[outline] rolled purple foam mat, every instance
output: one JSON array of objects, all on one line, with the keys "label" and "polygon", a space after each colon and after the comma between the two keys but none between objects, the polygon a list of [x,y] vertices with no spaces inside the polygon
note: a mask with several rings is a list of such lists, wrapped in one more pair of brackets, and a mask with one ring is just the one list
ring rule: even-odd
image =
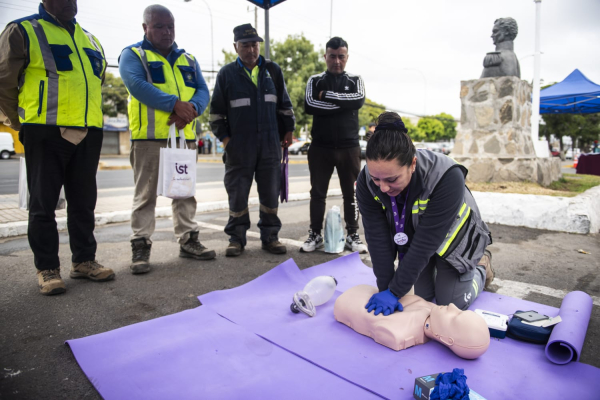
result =
[{"label": "rolled purple foam mat", "polygon": [[579,361],[589,322],[591,315],[593,302],[591,297],[586,293],[579,291],[575,291],[567,294],[563,300],[559,312],[562,321],[555,326],[545,349],[546,357],[555,364],[567,364],[572,361]]}]

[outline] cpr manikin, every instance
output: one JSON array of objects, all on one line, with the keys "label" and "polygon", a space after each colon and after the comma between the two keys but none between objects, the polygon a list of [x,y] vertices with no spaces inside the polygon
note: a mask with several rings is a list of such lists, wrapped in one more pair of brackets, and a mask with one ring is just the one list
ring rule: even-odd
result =
[{"label": "cpr manikin", "polygon": [[452,304],[448,306],[439,306],[427,301],[416,295],[406,295],[399,300],[405,310],[386,316],[380,314],[376,316],[366,310],[365,306],[373,294],[378,292],[378,288],[368,285],[359,285],[345,291],[336,301],[334,307],[334,313],[336,320],[348,326],[359,333],[372,338],[378,343],[397,351],[425,343],[430,339],[437,341],[443,344],[460,357],[467,359],[474,359],[486,352],[490,342],[489,330],[484,319],[480,316],[471,311],[462,311]]}]

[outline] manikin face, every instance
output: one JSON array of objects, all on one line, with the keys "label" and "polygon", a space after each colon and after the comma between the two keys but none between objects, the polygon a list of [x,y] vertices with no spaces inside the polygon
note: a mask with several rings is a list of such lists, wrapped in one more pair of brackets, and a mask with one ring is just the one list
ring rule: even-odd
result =
[{"label": "manikin face", "polygon": [[77,0],[44,0],[43,3],[45,9],[51,14],[55,16],[61,21],[72,21],[77,13]]},{"label": "manikin face", "polygon": [[260,42],[238,42],[234,43],[234,47],[243,64],[247,67],[253,67],[257,64],[260,54]]},{"label": "manikin face", "polygon": [[481,316],[472,311],[462,311],[453,304],[446,306],[435,306],[431,311],[429,320],[425,327],[426,331],[430,330],[435,335],[434,339],[450,347],[453,352],[464,358],[475,358],[484,352],[489,345],[490,339],[489,330],[485,321]]},{"label": "manikin face", "polygon": [[343,74],[349,56],[347,47],[340,47],[337,49],[327,48],[324,56],[326,63],[328,72],[329,72],[335,75]]},{"label": "manikin face", "polygon": [[379,187],[382,192],[393,197],[398,196],[409,184],[416,165],[416,155],[411,164],[407,166],[400,166],[396,160],[392,160],[388,161],[382,160],[375,161],[367,160],[367,164],[371,178],[375,184]]},{"label": "manikin face", "polygon": [[500,28],[498,24],[494,24],[494,25],[491,37],[493,40],[494,45],[505,41],[506,39],[504,29]]},{"label": "manikin face", "polygon": [[173,17],[170,13],[156,12],[152,14],[151,20],[148,24],[144,23],[143,26],[145,35],[155,48],[161,52],[169,52],[175,40],[175,26]]}]

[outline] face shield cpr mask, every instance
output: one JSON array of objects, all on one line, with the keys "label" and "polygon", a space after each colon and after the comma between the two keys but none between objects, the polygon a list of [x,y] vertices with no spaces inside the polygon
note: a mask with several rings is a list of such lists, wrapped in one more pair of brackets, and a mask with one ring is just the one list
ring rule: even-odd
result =
[{"label": "face shield cpr mask", "polygon": [[293,302],[290,307],[291,311],[296,314],[301,311],[311,317],[316,316],[316,306],[320,306],[330,300],[334,293],[337,285],[337,280],[332,276],[320,276],[314,278],[308,282],[304,289],[295,293],[293,297]]}]

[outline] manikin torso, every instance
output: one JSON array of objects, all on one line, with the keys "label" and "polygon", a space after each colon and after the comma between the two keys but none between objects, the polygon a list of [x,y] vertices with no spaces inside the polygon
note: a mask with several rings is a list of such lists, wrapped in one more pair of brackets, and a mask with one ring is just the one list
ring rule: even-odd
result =
[{"label": "manikin torso", "polygon": [[372,338],[378,343],[397,351],[425,343],[430,339],[440,342],[462,358],[471,359],[477,358],[487,350],[490,342],[489,328],[483,318],[471,311],[461,311],[452,304],[448,306],[438,306],[415,295],[406,295],[399,300],[405,310],[386,316],[367,312],[365,306],[372,295],[378,292],[378,288],[368,285],[358,285],[344,292],[336,301],[334,307],[334,315],[336,320],[348,326],[359,333]]}]

